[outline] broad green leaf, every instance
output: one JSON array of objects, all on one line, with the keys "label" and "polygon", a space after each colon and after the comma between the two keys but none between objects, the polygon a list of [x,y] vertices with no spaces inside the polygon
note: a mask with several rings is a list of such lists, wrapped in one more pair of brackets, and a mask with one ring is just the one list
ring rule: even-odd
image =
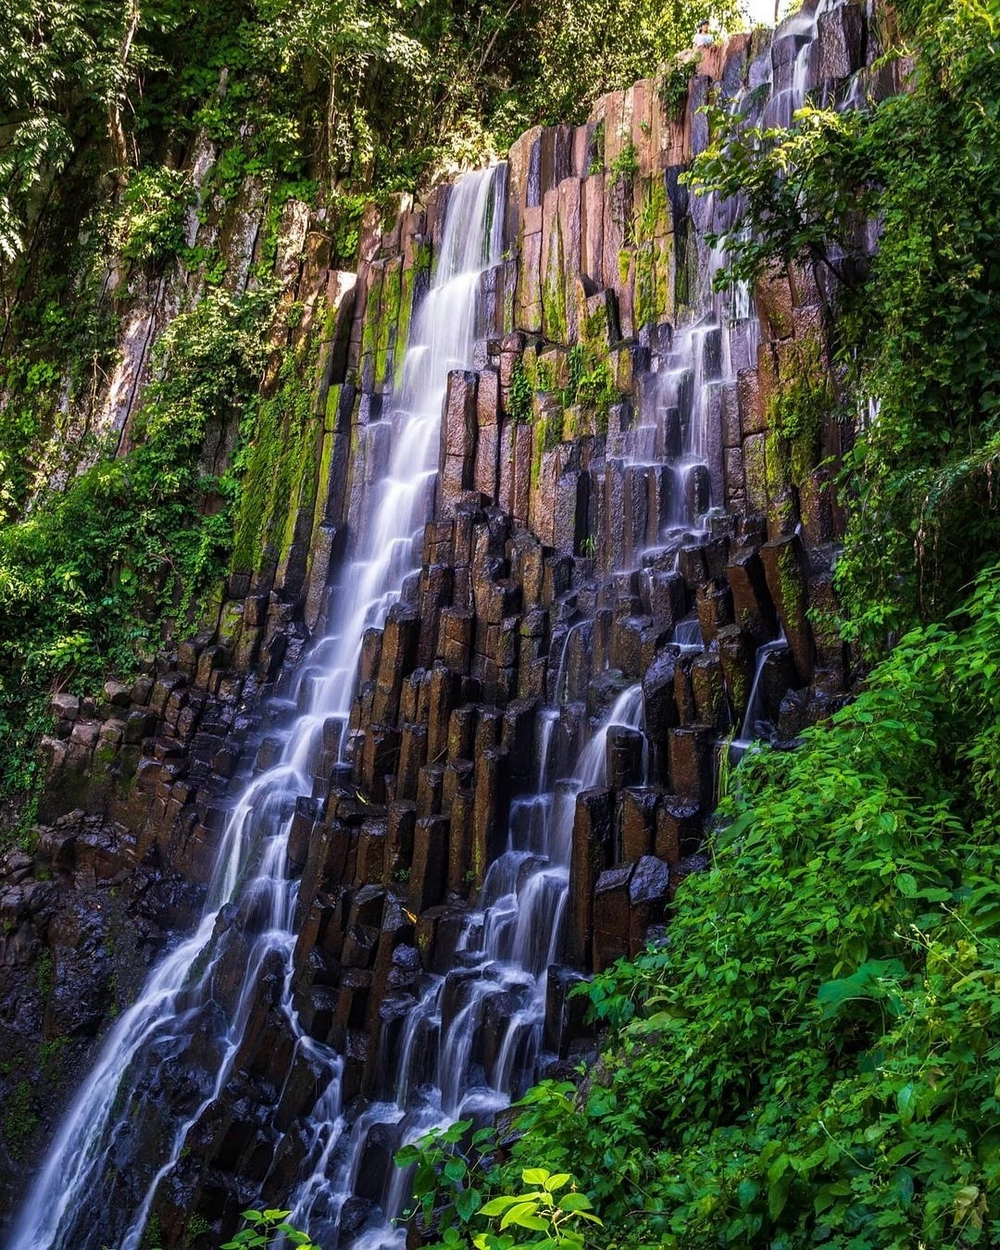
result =
[{"label": "broad green leaf", "polygon": [[505,1195],[492,1199],[481,1207],[479,1214],[483,1216],[494,1216],[502,1214],[511,1206],[523,1201],[522,1196],[515,1196]]},{"label": "broad green leaf", "polygon": [[462,1219],[468,1221],[480,1209],[482,1202],[480,1191],[471,1187],[458,1193],[454,1200],[455,1208]]},{"label": "broad green leaf", "polygon": [[[513,1224],[524,1227],[533,1227],[524,1223],[525,1219],[534,1219],[538,1205],[537,1201],[519,1201],[508,1209],[501,1222],[501,1231]],[[544,1221],[539,1221],[539,1225],[543,1230],[547,1226]]]},{"label": "broad green leaf", "polygon": [[593,1209],[593,1204],[586,1194],[578,1192],[574,1192],[564,1195],[559,1201],[559,1205],[563,1210],[575,1212]]}]

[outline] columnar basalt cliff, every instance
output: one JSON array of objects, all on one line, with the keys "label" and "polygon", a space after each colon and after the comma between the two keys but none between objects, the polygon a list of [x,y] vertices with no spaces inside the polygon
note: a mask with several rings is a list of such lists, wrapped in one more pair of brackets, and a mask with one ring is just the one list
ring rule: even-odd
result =
[{"label": "columnar basalt cliff", "polygon": [[[391,1244],[381,1221],[400,1212],[390,1155],[404,1135],[469,1107],[442,1087],[434,1066],[403,1059],[415,1047],[465,1046],[446,1053],[488,1114],[544,1070],[561,1071],[590,1044],[567,989],[580,974],[637,951],[669,917],[678,881],[699,868],[724,739],[793,738],[843,696],[851,674],[835,627],[831,570],[841,519],[829,481],[851,431],[831,416],[836,385],[828,363],[828,276],[799,266],[724,297],[710,292],[722,258],[705,237],[728,226],[733,206],[692,195],[681,175],[708,138],[700,106],[712,97],[778,113],[809,88],[848,99],[860,72],[876,90],[864,8],[850,3],[705,52],[678,107],[649,79],[601,100],[586,125],[531,130],[515,143],[494,212],[503,214],[503,256],[478,276],[474,357],[448,372],[433,507],[385,613],[364,632],[349,718],[329,717],[307,767],[312,787],[272,816],[289,823],[279,868],[296,881],[287,964],[269,957],[245,987],[246,945],[232,939],[215,970],[217,1009],[239,1016],[241,1032],[219,1088],[201,1079],[210,1045],[194,1036],[162,1062],[155,1089],[163,1122],[186,1121],[182,1147],[144,1209],[165,1247],[212,1245],[249,1200],[295,1201],[323,1244]],[[281,356],[296,358],[308,379],[309,411],[276,431],[294,464],[263,464],[253,541],[240,548],[217,615],[196,638],[160,653],[148,674],[85,700],[58,694],[37,847],[3,861],[3,962],[15,972],[0,1021],[29,1132],[4,1132],[6,1194],[23,1196],[32,1140],[59,1121],[32,1048],[66,1046],[77,1065],[116,1001],[127,1002],[167,930],[191,925],[197,896],[211,877],[233,796],[280,760],[288,724],[309,707],[309,640],[337,632],[362,503],[388,467],[410,329],[439,263],[453,187],[444,185],[388,222],[366,213],[357,276],[333,269],[322,217],[289,205],[275,271],[297,316],[278,318],[270,385],[278,393]],[[163,1164],[152,1129],[122,1152],[114,1201],[136,1206]],[[505,906],[520,917],[552,911],[543,939],[489,936]],[[131,925],[130,937],[83,988],[79,954]],[[252,897],[220,909],[216,931],[267,928]],[[811,398],[814,422],[782,423],[790,393]],[[476,952],[502,951],[503,975]]]}]

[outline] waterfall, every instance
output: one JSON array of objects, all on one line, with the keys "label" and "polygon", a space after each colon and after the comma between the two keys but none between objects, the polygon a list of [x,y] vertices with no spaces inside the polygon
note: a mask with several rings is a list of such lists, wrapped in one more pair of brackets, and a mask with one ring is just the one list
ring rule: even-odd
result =
[{"label": "waterfall", "polygon": [[[533,794],[513,803],[506,850],[489,866],[480,909],[466,913],[454,967],[446,975],[429,977],[426,990],[410,1011],[390,1082],[393,1098],[369,1106],[358,1120],[335,1169],[328,1165],[342,1125],[334,1119],[316,1141],[316,1168],[302,1183],[293,1200],[293,1219],[325,1247],[338,1244],[338,1215],[356,1185],[367,1141],[374,1132],[394,1150],[460,1118],[483,1117],[504,1107],[530,1083],[541,1055],[549,968],[559,960],[569,881],[569,861],[576,794],[605,782],[607,737],[612,727],[641,728],[643,707],[641,686],[635,684],[618,697],[582,751],[571,779],[552,790],[547,789],[548,747],[556,710],[546,708],[539,717],[538,767]],[[380,1250],[405,1246],[405,1229],[392,1226],[404,1212],[409,1193],[409,1172],[397,1169],[385,1176],[379,1206],[385,1218],[349,1244],[356,1250]],[[485,1061],[472,1058],[481,1045],[491,1003],[503,1005],[494,1015],[494,1055]]]},{"label": "waterfall", "polygon": [[765,664],[769,656],[787,646],[786,638],[782,635],[777,639],[758,648],[755,671],[743,719],[737,737],[733,739],[730,745],[732,750],[738,752],[734,759],[738,759],[758,735],[758,726],[763,718],[764,708],[763,703],[762,680]]},{"label": "waterfall", "polygon": [[[634,425],[608,433],[605,462],[642,499],[642,522],[605,567],[614,576],[574,602],[559,600],[551,621],[563,631],[561,651],[548,653],[547,704],[535,716],[535,778],[511,803],[504,847],[488,867],[475,904],[460,916],[450,967],[424,971],[407,991],[405,1018],[385,1022],[374,1091],[369,1102],[356,1099],[343,1079],[346,1060],[308,1035],[292,1000],[297,884],[286,851],[297,802],[312,794],[330,742],[344,765],[365,632],[383,626],[395,604],[408,599],[424,524],[434,513],[441,425],[449,372],[476,366],[477,302],[485,273],[502,259],[506,166],[465,176],[453,187],[446,210],[431,288],[415,311],[398,394],[385,401],[384,416],[358,425],[348,553],[329,610],[330,633],[314,645],[288,700],[298,716],[285,732],[279,758],[236,799],[222,834],[199,927],[154,968],[135,1002],[115,1023],[68,1112],[16,1226],[9,1250],[73,1250],[111,1244],[116,1250],[137,1250],[158,1197],[182,1165],[194,1129],[239,1072],[258,1011],[282,1012],[292,1041],[284,1075],[304,1061],[314,1076],[317,1095],[306,1123],[298,1125],[302,1158],[280,1204],[325,1249],[380,1250],[405,1245],[405,1231],[398,1226],[410,1194],[410,1175],[390,1162],[399,1147],[462,1117],[485,1121],[535,1080],[545,1056],[545,1013],[550,969],[562,959],[577,796],[606,784],[610,730],[643,731],[643,688],[612,677],[598,704],[608,710],[588,720],[580,696],[602,667],[611,668],[600,612],[624,602],[623,618],[649,609],[654,576],[665,596],[690,539],[700,543],[698,586],[718,576],[701,556],[715,532],[724,449],[719,428],[741,371],[756,363],[758,327],[746,286],[726,295],[711,291],[711,278],[726,261],[723,251],[698,244],[698,289],[648,350],[650,385],[643,390]],[[780,82],[769,52],[751,66],[750,86],[774,86],[771,120],[789,117],[804,102],[820,10],[799,16],[780,29],[791,53],[780,62]],[[677,656],[705,648],[689,596],[675,615],[663,611]],[[759,646],[739,746],[754,735],[765,659],[785,641]],[[733,208],[710,197],[690,210],[702,235],[730,219]],[[580,711],[575,765],[560,734],[563,713]],[[364,1227],[347,1220],[348,1203],[364,1189]],[[650,781],[647,742],[634,776]]]},{"label": "waterfall", "polygon": [[[449,371],[471,365],[479,277],[501,254],[505,165],[461,178],[451,192],[432,286],[417,312],[399,402],[390,417],[366,427],[367,438],[392,440],[387,473],[366,487],[358,514],[352,517],[354,555],[332,607],[333,631],[315,648],[324,668],[304,665],[293,698],[305,710],[288,731],[279,763],[253,780],[234,806],[223,833],[204,913],[195,933],[167,954],[151,974],[136,1001],[118,1020],[63,1122],[13,1233],[10,1250],[95,1246],[95,1233],[121,1250],[137,1250],[159,1185],[179,1162],[189,1132],[217,1097],[234,1069],[261,980],[280,977],[280,1002],[302,1047],[324,1066],[328,1088],[317,1109],[323,1125],[342,1125],[336,1087],[340,1059],[304,1035],[295,1018],[290,989],[297,882],[288,876],[286,845],[296,798],[309,793],[326,726],[332,721],[346,725],[364,630],[382,624],[412,567],[413,543],[432,509],[441,416]],[[185,1068],[184,1112],[174,1120],[157,1105],[164,1080],[177,1081],[179,1060]],[[139,1188],[121,1183],[140,1151],[161,1162],[150,1180]],[[233,965],[240,968],[239,985],[230,983]]]}]

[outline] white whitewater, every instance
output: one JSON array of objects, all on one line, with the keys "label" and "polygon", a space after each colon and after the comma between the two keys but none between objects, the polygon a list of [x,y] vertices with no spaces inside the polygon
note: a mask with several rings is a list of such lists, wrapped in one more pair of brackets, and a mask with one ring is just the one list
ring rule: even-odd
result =
[{"label": "white whitewater", "polygon": [[[194,935],[172,950],[153,971],[138,998],[113,1028],[93,1069],[65,1119],[9,1243],[11,1250],[77,1250],[111,1240],[122,1250],[137,1250],[159,1185],[179,1161],[189,1131],[222,1090],[233,1069],[261,976],[277,967],[284,976],[283,1003],[302,1046],[326,1064],[330,1085],[320,1114],[324,1124],[339,1123],[339,1059],[300,1033],[289,992],[297,883],[287,876],[286,840],[296,797],[309,794],[325,726],[332,716],[347,723],[364,629],[382,624],[413,566],[413,545],[432,509],[442,410],[449,370],[471,366],[480,274],[501,256],[505,165],[463,177],[451,192],[433,282],[415,317],[398,406],[388,418],[365,428],[371,447],[388,434],[391,448],[387,473],[366,486],[358,516],[352,516],[353,557],[331,613],[333,632],[315,650],[326,661],[318,676],[314,664],[305,665],[293,697],[306,711],[291,727],[279,762],[254,780],[237,803],[225,827],[203,917]],[[186,1115],[176,1122],[157,1120],[155,1095],[158,1067],[180,1054],[193,1037],[206,1057]],[[129,1164],[129,1140],[152,1142],[163,1162],[136,1203],[123,1203],[116,1172]],[[242,985],[230,998],[230,1012],[220,1011],[218,978],[230,928],[239,932]]]},{"label": "white whitewater", "polygon": [[[279,762],[247,786],[221,836],[216,868],[200,926],[156,966],[134,1005],[117,1021],[64,1123],[20,1217],[8,1250],[88,1250],[102,1243],[137,1250],[159,1187],[180,1163],[189,1133],[232,1077],[262,977],[273,975],[298,1045],[323,1075],[323,1088],[306,1129],[302,1178],[290,1201],[294,1221],[327,1250],[349,1242],[340,1227],[346,1203],[357,1191],[367,1143],[375,1137],[391,1150],[457,1118],[483,1118],[508,1104],[534,1079],[542,1054],[548,971],[560,958],[576,795],[604,782],[607,732],[612,725],[642,728],[642,697],[639,685],[622,693],[580,754],[571,778],[553,782],[552,745],[558,710],[542,708],[536,720],[535,792],[512,802],[506,849],[489,868],[477,909],[466,915],[453,968],[446,975],[426,974],[386,1065],[378,1100],[359,1110],[343,1106],[340,1057],[307,1037],[297,1023],[290,990],[297,882],[287,876],[286,842],[295,799],[311,793],[324,733],[332,719],[347,728],[364,631],[382,623],[414,570],[413,547],[432,509],[447,372],[472,367],[479,276],[501,258],[504,166],[462,178],[451,194],[432,286],[414,319],[401,392],[385,418],[360,428],[360,462],[368,466],[351,523],[351,554],[331,609],[331,634],[312,651],[292,696],[302,713],[290,729]],[[673,471],[675,504],[661,540],[701,529],[712,500],[708,483],[717,392],[756,360],[757,329],[748,290],[714,295],[709,284],[725,256],[699,247],[702,290],[688,322],[654,358],[659,380],[635,430],[633,466],[669,464]],[[358,1250],[403,1247],[406,1233],[396,1225],[408,1201],[409,1175],[390,1168],[366,1228],[350,1243]],[[781,28],[798,42],[771,114],[787,118],[804,102],[819,10]],[[180,1117],[157,1104],[160,1069],[187,1058],[193,1038],[198,1052]],[[115,1176],[156,1142],[159,1166],[125,1204]],[[700,231],[718,229],[732,209],[709,198],[694,210]],[[568,695],[568,635],[552,692],[557,704]],[[692,649],[699,641],[696,621],[679,624],[675,642]],[[771,57],[756,68],[756,84],[772,83]],[[755,699],[751,698],[740,739],[753,734]],[[766,656],[780,640],[758,656],[755,693]],[[677,426],[667,446],[666,414]],[[594,624],[587,619],[571,626],[582,634]]]},{"label": "white whitewater", "polygon": [[[531,1083],[542,1052],[548,970],[560,960],[576,794],[605,783],[608,731],[613,727],[642,728],[642,687],[636,684],[620,694],[581,753],[572,778],[548,787],[550,738],[558,712],[545,708],[539,715],[536,792],[513,803],[506,848],[488,869],[480,911],[468,912],[458,944],[455,966],[446,976],[429,976],[427,988],[409,1013],[398,1049],[390,1101],[372,1104],[359,1116],[341,1150],[335,1150],[344,1125],[333,1118],[317,1144],[318,1166],[296,1195],[294,1216],[323,1247],[338,1245],[338,1216],[356,1185],[366,1142],[374,1131],[396,1148],[461,1118],[482,1118],[504,1107]],[[380,1207],[383,1217],[350,1243],[357,1250],[388,1250],[405,1246],[406,1229],[398,1224],[409,1198],[409,1172],[397,1169],[385,1179]],[[497,1043],[491,1056],[480,1054],[487,1018],[492,1014]],[[331,1154],[340,1157],[339,1167],[330,1170]]]}]

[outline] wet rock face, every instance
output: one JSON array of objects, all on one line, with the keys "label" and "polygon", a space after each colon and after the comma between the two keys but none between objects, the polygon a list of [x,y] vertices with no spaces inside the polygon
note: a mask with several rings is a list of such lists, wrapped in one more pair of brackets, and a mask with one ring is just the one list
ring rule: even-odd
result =
[{"label": "wet rock face", "polygon": [[58,1125],[60,1113],[80,1077],[92,1065],[96,1042],[135,994],[168,937],[164,925],[180,914],[190,916],[197,898],[180,880],[137,858],[135,838],[126,828],[78,810],[32,832],[31,851],[13,850],[0,858],[0,1073],[5,1093],[0,1122],[0,1209],[13,1214],[25,1192],[47,1139]]},{"label": "wet rock face", "polygon": [[[295,1009],[306,1035],[343,1055],[343,1102],[353,1118],[369,1099],[392,1097],[392,1066],[410,1011],[431,978],[458,968],[446,1012],[460,1005],[463,926],[515,821],[530,835],[531,808],[515,800],[540,789],[568,808],[568,888],[562,945],[548,980],[544,1062],[565,1063],[591,1043],[570,987],[580,976],[637,953],[669,924],[683,878],[707,867],[702,837],[715,801],[720,740],[769,732],[788,740],[835,705],[849,674],[844,648],[816,620],[835,611],[830,571],[840,519],[807,452],[774,429],[781,394],[796,381],[797,350],[825,361],[825,316],[814,275],[793,267],[746,293],[757,321],[725,343],[698,306],[699,235],[721,224],[687,194],[678,173],[705,138],[693,109],[668,118],[651,79],[600,100],[586,126],[530,130],[511,149],[505,224],[509,255],[481,279],[476,367],[449,374],[428,523],[399,560],[413,569],[381,625],[364,632],[352,711],[325,724],[306,792],[289,809],[288,863],[299,878],[292,980]],[[324,349],[316,392],[317,480],[297,500],[286,551],[230,578],[217,618],[197,637],[160,654],[131,686],[111,681],[92,699],[55,695],[38,847],[0,864],[0,1034],[13,1058],[1,1084],[25,1115],[0,1144],[0,1183],[13,1195],[29,1161],[16,1142],[50,1134],[67,1087],[170,928],[190,926],[234,793],[280,757],[283,729],[299,712],[290,678],[338,610],[338,573],[351,554],[358,508],[387,470],[391,405],[413,312],[441,237],[446,186],[387,224],[365,215],[352,318],[334,298],[340,326]],[[308,1118],[321,1094],[319,1071],[276,1007],[278,968],[267,966],[251,992],[246,1038],[220,1094],[203,1112],[154,1206],[165,1248],[214,1246],[250,1201],[285,1202],[308,1152]],[[122,1141],[123,1157],[141,1173],[168,1118],[193,1111],[211,1065],[214,1021],[208,1015],[155,1079],[156,1100]],[[802,40],[793,32],[767,48],[740,38],[708,54],[690,88],[693,106],[717,83],[730,92],[760,82],[764,60],[780,83],[791,81]],[[821,16],[815,82],[854,72],[866,56],[860,7]],[[323,266],[322,222],[298,221],[305,260],[288,257],[289,292],[318,315],[318,294],[338,278]],[[364,1149],[363,1181],[341,1214],[343,1230],[366,1224],[390,1174],[390,1143],[375,1133]],[[228,940],[218,971],[218,1004],[240,996],[246,951],[241,934],[261,919],[235,910],[219,918]],[[496,1073],[504,1022],[521,1004],[517,986],[493,997],[471,1060],[485,1079]],[[600,766],[583,786],[564,783],[629,690],[641,712],[603,736]],[[634,144],[639,171],[630,183],[610,173],[627,142]],[[820,439],[825,457],[839,455],[841,430],[831,421]],[[518,1057],[517,1081],[533,1075]]]}]

